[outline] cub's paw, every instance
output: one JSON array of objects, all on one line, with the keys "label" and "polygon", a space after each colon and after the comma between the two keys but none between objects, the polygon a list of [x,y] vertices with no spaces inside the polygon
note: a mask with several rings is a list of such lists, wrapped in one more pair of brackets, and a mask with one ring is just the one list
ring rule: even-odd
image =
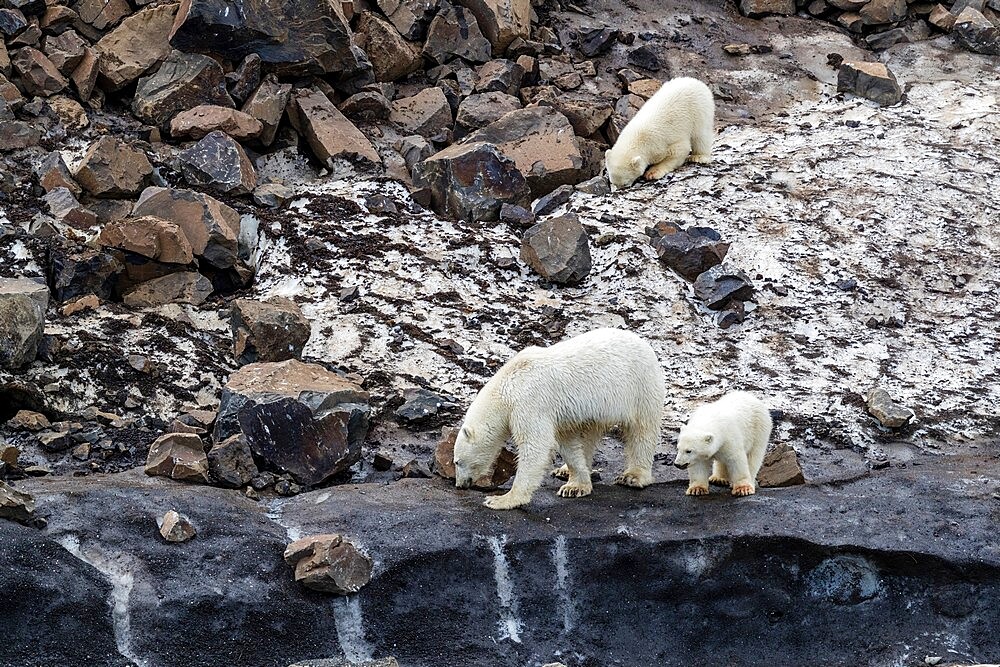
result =
[{"label": "cub's paw", "polygon": [[724,486],[729,486],[730,484],[729,480],[720,476],[712,475],[709,479],[709,483]]},{"label": "cub's paw", "polygon": [[614,484],[636,488],[643,488],[653,483],[652,475],[648,473],[625,472],[614,479]]},{"label": "cub's paw", "polygon": [[490,496],[485,499],[483,504],[487,507],[494,510],[510,510],[527,504],[529,502],[513,496],[509,493],[497,496]]},{"label": "cub's paw", "polygon": [[712,158],[710,154],[693,154],[688,158],[692,162],[702,164],[708,164],[712,163]]},{"label": "cub's paw", "polygon": [[733,486],[732,491],[732,496],[747,496],[755,494],[755,487],[751,484],[738,484]]},{"label": "cub's paw", "polygon": [[574,498],[587,496],[592,493],[592,485],[583,485],[575,483],[565,483],[557,492],[558,496],[566,498]]},{"label": "cub's paw", "polygon": [[568,480],[570,475],[568,465],[564,465],[551,471],[551,475],[556,478],[564,480]]},{"label": "cub's paw", "polygon": [[645,172],[644,177],[646,181],[652,181],[661,179],[671,171],[666,169],[655,167],[651,167]]},{"label": "cub's paw", "polygon": [[701,496],[709,494],[709,488],[706,486],[698,484],[691,484],[688,488],[685,495],[692,496]]}]

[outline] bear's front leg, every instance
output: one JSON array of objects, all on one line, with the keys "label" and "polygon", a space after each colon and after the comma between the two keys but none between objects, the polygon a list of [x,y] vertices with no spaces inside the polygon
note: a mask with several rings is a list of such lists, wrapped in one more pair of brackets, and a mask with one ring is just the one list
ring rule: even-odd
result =
[{"label": "bear's front leg", "polygon": [[694,496],[709,495],[709,480],[711,469],[711,465],[710,461],[692,461],[688,467],[689,477],[689,485],[685,495]]},{"label": "bear's front leg", "polygon": [[747,455],[743,452],[741,447],[741,450],[723,459],[724,464],[730,473],[730,478],[732,486],[732,496],[747,496],[755,494],[755,488],[754,481],[751,477]]}]

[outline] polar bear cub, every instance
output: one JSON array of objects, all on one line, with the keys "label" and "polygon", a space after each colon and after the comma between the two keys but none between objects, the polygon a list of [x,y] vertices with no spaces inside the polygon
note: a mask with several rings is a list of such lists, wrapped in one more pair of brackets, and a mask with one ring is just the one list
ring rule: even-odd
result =
[{"label": "polar bear cub", "polygon": [[552,463],[552,457],[558,449],[566,465],[554,473],[568,475],[568,481],[557,491],[561,497],[580,497],[592,493],[591,470],[594,452],[604,433],[617,425],[623,429],[625,469],[614,483],[639,488],[652,484],[652,462],[660,437],[665,390],[664,373],[651,346],[635,333],[603,327],[544,348],[529,347],[513,356],[481,390],[468,409],[455,443],[456,487],[465,488],[490,471],[507,438],[513,439],[518,455],[517,470],[509,493],[488,497],[484,504],[495,510],[511,509],[528,504]]},{"label": "polar bear cub", "polygon": [[681,430],[678,440],[678,451],[674,465],[689,472],[687,495],[704,495],[709,493],[709,483],[732,484],[732,495],[741,496],[754,494],[756,481],[767,447],[772,428],[769,410],[761,400],[747,392],[737,391],[726,394],[715,402],[697,407]]},{"label": "polar bear cub", "polygon": [[692,162],[711,163],[711,152],[714,134],[714,101],[712,93],[706,84],[694,78],[682,77],[667,81],[638,111],[623,129],[614,145],[606,154],[606,167],[612,190],[629,186],[644,174],[647,180],[659,179],[676,169],[690,157]]}]

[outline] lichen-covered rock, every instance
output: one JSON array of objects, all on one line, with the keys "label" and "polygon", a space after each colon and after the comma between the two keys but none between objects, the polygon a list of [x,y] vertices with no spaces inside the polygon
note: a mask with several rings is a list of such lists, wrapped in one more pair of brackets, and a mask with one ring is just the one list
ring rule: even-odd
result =
[{"label": "lichen-covered rock", "polygon": [[44,331],[45,316],[49,299],[49,291],[46,285],[27,278],[0,278],[0,369],[17,369],[34,360]]},{"label": "lichen-covered rock", "polygon": [[881,62],[842,62],[838,75],[837,91],[850,92],[873,101],[883,106],[896,104],[901,100],[902,91],[893,73]]},{"label": "lichen-covered rock", "polygon": [[294,302],[286,298],[277,297],[262,301],[239,299],[232,303],[230,320],[237,362],[241,365],[257,362],[275,362],[301,358],[302,352],[311,334],[311,325]]},{"label": "lichen-covered rock", "polygon": [[373,565],[371,559],[364,555],[350,542],[335,533],[305,537],[290,543],[284,553],[284,561],[295,568],[295,580],[308,588],[315,590],[342,595],[356,593],[371,580]]},{"label": "lichen-covered rock", "polygon": [[257,179],[256,172],[247,154],[239,143],[223,131],[215,130],[206,135],[194,145],[180,153],[178,158],[185,180],[192,185],[199,185],[226,194],[238,196],[250,193],[256,187]]},{"label": "lichen-covered rock", "polygon": [[522,241],[520,254],[521,258],[530,268],[543,277],[553,282],[566,285],[575,285],[584,280],[592,268],[588,234],[574,214],[568,214],[540,221],[526,231]]},{"label": "lichen-covered rock", "polygon": [[147,475],[169,477],[176,480],[208,483],[208,461],[201,438],[197,434],[183,433],[167,433],[156,439],[151,446],[147,456],[145,471]]}]

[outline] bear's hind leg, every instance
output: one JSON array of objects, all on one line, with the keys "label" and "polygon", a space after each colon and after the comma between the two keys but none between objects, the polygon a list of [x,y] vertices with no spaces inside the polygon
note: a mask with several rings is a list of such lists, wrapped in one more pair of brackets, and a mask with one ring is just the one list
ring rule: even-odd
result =
[{"label": "bear's hind leg", "polygon": [[517,469],[511,489],[505,494],[485,498],[484,505],[495,510],[503,510],[512,509],[529,504],[534,493],[540,485],[550,465],[557,446],[554,425],[528,425],[512,420],[511,429],[512,437],[517,447]]},{"label": "bear's hind leg", "polygon": [[712,162],[711,152],[714,139],[712,125],[710,120],[706,127],[695,133],[692,139],[692,152],[690,157],[690,161],[695,163],[708,164]]},{"label": "bear's hind leg", "polygon": [[691,145],[690,140],[685,140],[674,143],[669,147],[667,156],[664,159],[648,168],[645,174],[646,180],[657,180],[662,178],[667,174],[672,172],[682,165],[687,159],[691,152]]},{"label": "bear's hind leg", "polygon": [[615,479],[615,484],[639,488],[652,484],[653,480],[651,470],[656,449],[659,443],[659,432],[658,428],[640,426],[627,426],[624,430],[624,447],[625,469],[622,475]]},{"label": "bear's hind leg", "polygon": [[713,463],[713,471],[712,475],[709,479],[709,483],[727,486],[729,485],[729,474],[725,464],[720,461],[716,460]]},{"label": "bear's hind leg", "polygon": [[742,447],[737,447],[735,453],[724,458],[723,461],[730,473],[730,480],[732,488],[732,495],[737,496],[746,496],[755,494],[755,481],[751,474],[747,454]]}]

